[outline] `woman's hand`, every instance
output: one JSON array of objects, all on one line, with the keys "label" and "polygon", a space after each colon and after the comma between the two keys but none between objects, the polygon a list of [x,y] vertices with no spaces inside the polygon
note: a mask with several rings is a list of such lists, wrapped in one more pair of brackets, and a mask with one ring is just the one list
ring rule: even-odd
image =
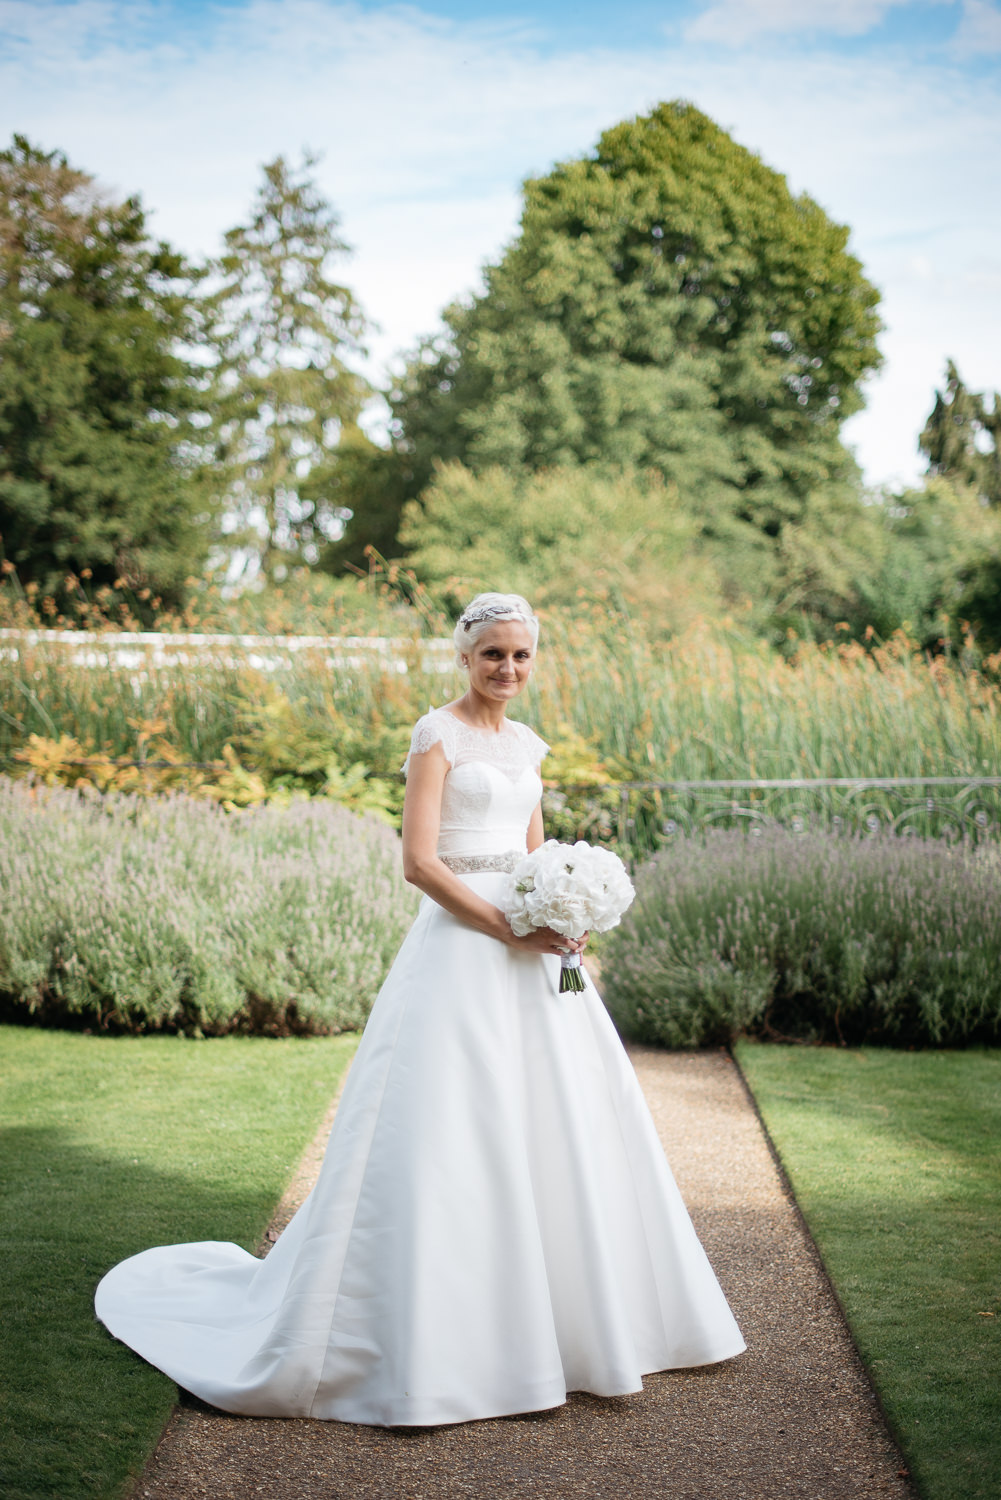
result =
[{"label": "woman's hand", "polygon": [[514,936],[513,931],[509,940],[511,946],[527,951],[561,956],[565,953],[572,952],[583,953],[589,934],[585,933],[580,939],[566,937],[547,927],[535,929],[524,937]]}]

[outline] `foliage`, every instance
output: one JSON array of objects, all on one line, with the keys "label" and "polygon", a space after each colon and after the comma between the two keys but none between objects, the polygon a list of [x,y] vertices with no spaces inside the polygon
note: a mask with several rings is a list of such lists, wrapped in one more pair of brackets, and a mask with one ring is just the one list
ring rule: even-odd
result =
[{"label": "foliage", "polygon": [[985,395],[970,391],[962,381],[954,363],[950,359],[947,363],[945,392],[936,390],[934,406],[919,440],[921,450],[929,459],[929,474],[941,476],[971,490],[988,505],[1001,506],[1001,396],[995,393],[989,410]]},{"label": "foliage", "polygon": [[420,348],[391,396],[398,453],[411,474],[412,496],[429,483],[434,461],[460,460],[477,473],[493,466],[533,470],[592,462],[659,471],[707,536],[757,552],[758,542],[802,521],[810,499],[840,504],[858,488],[854,468],[838,438],[839,423],[861,405],[860,381],[876,366],[877,294],[845,247],[849,235],[806,196],[793,197],[783,179],[690,105],[674,102],[604,132],[593,155],[556,166],[547,176],[527,182],[520,235],[486,275],[486,291],[469,304],[447,310],[447,337]]},{"label": "foliage", "polygon": [[238,591],[229,590],[215,578],[189,579],[183,605],[169,607],[157,600],[150,619],[142,618],[153,605],[137,596],[123,577],[111,585],[95,585],[92,576],[67,574],[60,604],[30,580],[22,585],[12,562],[0,562],[0,628],[34,630],[54,628],[103,633],[138,632],[147,624],[156,632],[280,637],[411,636],[417,627],[428,634],[442,634],[450,628],[449,618],[409,570],[370,554],[366,571],[336,578],[299,564],[280,581],[270,582],[260,577]]},{"label": "foliage", "polygon": [[904,1053],[889,1050],[797,1049],[741,1042],[735,1050],[831,1277],[855,1339],[924,1500],[990,1500],[1001,1491],[1001,1389],[996,1378],[1001,1319],[997,1270],[1000,1246],[997,1206],[1001,1181],[996,1143],[1001,1129],[1001,1053],[985,1051]]},{"label": "foliage", "polygon": [[961,644],[971,628],[986,648],[994,646],[989,600],[974,598],[975,583],[990,557],[1001,558],[1001,517],[967,491],[935,477],[919,490],[837,501],[830,495],[808,498],[800,524],[786,526],[772,547],[719,545],[699,535],[698,522],[654,470],[639,474],[594,466],[565,466],[533,473],[490,468],[478,474],[456,461],[439,467],[420,500],[405,504],[399,535],[412,569],[454,611],[473,593],[501,582],[545,606],[578,606],[581,599],[607,599],[634,615],[654,638],[670,638],[700,615],[725,615],[727,600],[739,600],[738,618],[750,629],[784,644],[805,637],[829,638],[844,630],[857,639],[888,638],[901,629],[928,649]]},{"label": "foliage", "polygon": [[208,581],[191,595],[184,621],[164,621],[164,628],[195,628],[203,631],[271,636],[411,638],[415,632],[441,635],[451,627],[446,615],[410,571],[370,553],[365,570],[335,578],[322,571],[302,565],[290,570],[284,580],[245,588],[234,594]]},{"label": "foliage", "polygon": [[868,630],[886,638],[901,628],[928,649],[961,643],[965,631],[985,651],[1001,648],[1001,612],[990,574],[1001,569],[1001,512],[987,507],[973,490],[948,479],[932,476],[922,488],[874,497],[863,536],[854,538],[859,550],[853,564],[853,597],[845,608],[851,628],[859,636]]},{"label": "foliage", "polygon": [[393,558],[399,550],[396,540],[401,511],[408,494],[412,476],[409,467],[396,452],[378,446],[357,429],[344,432],[341,442],[317,475],[317,483],[323,485],[343,518],[343,534],[325,544],[320,554],[319,566],[335,576],[347,569],[353,572],[367,572],[373,555]]},{"label": "foliage", "polygon": [[65,597],[67,573],[93,577],[96,586],[126,579],[145,608],[152,595],[177,603],[189,575],[201,571],[209,544],[207,493],[199,478],[204,457],[202,371],[180,349],[199,335],[193,271],[166,244],[150,241],[139,199],[113,202],[58,152],[45,153],[19,136],[0,155],[0,534],[8,559],[47,596]]},{"label": "foliage", "polygon": [[93,1316],[93,1292],[98,1280],[112,1264],[153,1244],[210,1240],[234,1241],[255,1250],[295,1163],[310,1140],[353,1051],[354,1039],[222,1039],[193,1045],[182,1037],[107,1038],[3,1026],[0,1030],[0,1123],[5,1141],[3,1202],[0,1211],[6,1270],[0,1290],[0,1317],[3,1321],[0,1442],[0,1485],[6,1500],[96,1500],[131,1492],[178,1396],[173,1382],[110,1337]]},{"label": "foliage", "polygon": [[738,1035],[892,1045],[960,1045],[1001,1040],[1001,879],[996,845],[976,849],[916,838],[846,838],[772,830],[750,838],[740,831],[722,832],[663,851],[637,875],[637,899],[602,951],[609,1009],[623,1031],[644,1041],[689,1047],[730,1041]]},{"label": "foliage", "polygon": [[711,574],[699,589],[698,567],[689,554],[696,527],[656,472],[603,474],[598,468],[566,466],[537,473],[513,473],[494,466],[477,475],[460,463],[441,467],[420,501],[408,502],[399,534],[417,576],[457,608],[474,593],[501,586],[522,593],[539,605],[573,605],[582,593],[604,592],[647,613],[659,635],[688,622],[716,589]]},{"label": "foliage", "polygon": [[392,783],[368,775],[368,767],[359,761],[342,770],[328,741],[307,728],[297,738],[306,755],[298,754],[296,742],[275,738],[274,723],[294,719],[294,710],[285,698],[271,693],[264,711],[269,721],[256,728],[258,754],[271,754],[267,780],[260,772],[246,769],[229,743],[223,745],[220,761],[192,765],[181,762],[170,743],[154,738],[167,728],[166,720],[137,721],[137,753],[144,758],[136,761],[97,752],[66,734],[54,739],[32,734],[25,749],[15,752],[13,759],[46,786],[62,785],[82,790],[151,794],[181,790],[217,803],[228,812],[272,802],[287,807],[297,792],[318,796],[358,812],[370,813],[387,822],[393,822],[402,805],[401,789]]},{"label": "foliage", "polygon": [[1001,757],[1001,694],[993,678],[960,658],[927,658],[903,635],[871,646],[802,643],[787,657],[729,627],[698,621],[668,644],[651,640],[643,625],[616,613],[550,612],[545,620],[527,718],[541,731],[565,723],[590,746],[614,780],[992,774]]},{"label": "foliage", "polygon": [[[30,765],[61,780],[156,790],[166,787],[242,801],[239,778],[256,778],[257,793],[283,801],[300,791],[364,802],[369,794],[395,815],[403,798],[399,771],[413,723],[429,706],[449,701],[464,689],[445,642],[426,639],[443,630],[443,618],[399,605],[395,586],[374,578],[329,586],[340,590],[335,640],[180,633],[164,639],[96,631],[78,643],[34,630],[42,621],[27,601],[0,585],[0,622],[17,632],[0,641],[0,769],[19,775]],[[617,840],[620,782],[753,777],[992,775],[1001,760],[1001,660],[966,653],[926,656],[902,633],[885,643],[799,644],[782,654],[728,623],[694,622],[666,643],[609,601],[544,611],[540,651],[531,686],[514,709],[554,746],[544,766],[546,815],[560,836]],[[323,590],[297,617],[296,598],[269,591],[244,601],[262,612],[233,620],[209,597],[206,618],[191,622],[271,628],[301,621],[314,630],[323,623]],[[644,799],[643,824],[626,836],[647,849],[666,819],[679,816],[664,794],[636,793],[630,812]],[[78,758],[95,758],[88,768],[68,765]],[[124,761],[172,763],[126,768]]]},{"label": "foliage", "polygon": [[[380,768],[396,770],[406,752],[405,734],[401,728],[385,728],[380,736],[376,724],[370,724],[371,737],[349,722],[329,693],[323,705],[324,713],[318,713],[316,701],[291,701],[276,684],[264,681],[256,704],[242,707],[243,729],[240,740],[251,763],[267,767],[269,794],[278,789],[303,791],[353,805],[355,809],[384,815],[402,809],[402,786],[369,773],[369,767],[357,758],[364,754],[376,759]],[[349,764],[343,770],[337,754]]]},{"label": "foliage", "polygon": [[324,470],[343,433],[353,433],[368,386],[344,358],[358,350],[365,323],[349,290],[331,279],[331,262],[348,250],[338,232],[338,218],[310,175],[317,159],[306,153],[297,172],[280,156],[265,166],[251,222],[226,233],[224,253],[214,269],[220,283],[211,300],[209,342],[217,354],[216,416],[220,440],[220,467],[227,486],[227,503],[246,523],[242,535],[228,539],[259,547],[261,568],[267,577],[281,576],[298,559],[315,564],[324,545],[341,531],[342,510],[325,491]]},{"label": "foliage", "polygon": [[7,770],[20,774],[30,770],[50,783],[149,793],[182,789],[229,807],[271,801],[284,806],[297,795],[307,794],[396,818],[402,805],[401,767],[424,682],[424,705],[442,689],[440,673],[422,670],[422,643],[402,641],[400,661],[413,663],[414,677],[394,669],[380,643],[345,644],[352,666],[345,674],[319,645],[302,650],[286,649],[280,641],[266,647],[274,677],[255,664],[263,645],[224,637],[187,650],[182,642],[159,662],[149,641],[128,647],[128,661],[119,668],[86,664],[99,653],[88,646],[76,660],[65,644],[53,648],[20,638],[16,662],[0,656],[0,692],[10,694],[0,715],[0,753]]},{"label": "foliage", "polygon": [[261,808],[233,816],[183,795],[154,799],[119,794],[103,797],[0,779],[0,993],[9,997],[12,1014],[121,1030],[172,1030],[216,1034],[237,1030],[275,1034],[336,1032],[360,1027],[412,915],[414,899],[400,872],[396,835],[379,823],[318,802],[299,801],[282,810]]}]

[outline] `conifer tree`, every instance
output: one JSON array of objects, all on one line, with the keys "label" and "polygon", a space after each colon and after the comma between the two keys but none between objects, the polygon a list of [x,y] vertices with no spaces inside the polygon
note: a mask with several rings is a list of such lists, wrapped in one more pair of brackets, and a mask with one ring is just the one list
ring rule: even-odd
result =
[{"label": "conifer tree", "polygon": [[1001,505],[1001,397],[995,393],[989,410],[985,395],[971,391],[964,384],[953,361],[949,360],[946,367],[945,391],[936,390],[934,405],[919,439],[919,448],[929,459],[929,473],[966,485],[992,506]]},{"label": "conifer tree", "polygon": [[212,299],[212,340],[218,356],[216,409],[220,467],[226,487],[226,505],[245,525],[235,538],[257,552],[264,576],[279,577],[293,560],[316,562],[325,543],[340,533],[342,510],[325,482],[331,457],[344,435],[352,435],[369,387],[346,360],[359,350],[365,322],[349,289],[332,279],[332,263],[349,248],[339,236],[339,220],[311,175],[317,158],[306,152],[297,170],[280,156],[265,166],[251,221],[226,233],[224,254],[214,268],[220,284]]}]

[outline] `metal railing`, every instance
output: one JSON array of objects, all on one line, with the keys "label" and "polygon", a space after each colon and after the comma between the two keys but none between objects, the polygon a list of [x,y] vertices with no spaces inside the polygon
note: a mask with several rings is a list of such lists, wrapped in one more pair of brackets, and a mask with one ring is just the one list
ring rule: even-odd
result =
[{"label": "metal railing", "polygon": [[640,854],[709,829],[742,827],[752,833],[776,825],[796,834],[817,828],[864,835],[891,833],[978,841],[1001,836],[1001,775],[997,776],[853,777],[704,780],[650,780],[548,789],[544,802],[548,824],[559,827],[559,835],[598,839]]}]

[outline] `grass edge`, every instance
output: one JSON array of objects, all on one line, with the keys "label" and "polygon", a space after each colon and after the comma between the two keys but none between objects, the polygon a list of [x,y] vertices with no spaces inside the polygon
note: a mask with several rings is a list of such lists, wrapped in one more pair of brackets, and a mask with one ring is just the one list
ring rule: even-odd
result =
[{"label": "grass edge", "polygon": [[859,1370],[872,1397],[900,1463],[900,1478],[904,1480],[914,1500],[922,1500],[903,1446],[900,1431],[888,1412],[875,1380],[860,1351],[850,1319],[831,1273],[798,1200],[778,1147],[772,1137],[749,1080],[741,1066],[735,1045],[731,1043],[724,1049],[732,1060],[748,1102],[755,1116],[777,1173],[782,1191],[792,1209],[809,1251],[829,1291],[850,1344]]}]

